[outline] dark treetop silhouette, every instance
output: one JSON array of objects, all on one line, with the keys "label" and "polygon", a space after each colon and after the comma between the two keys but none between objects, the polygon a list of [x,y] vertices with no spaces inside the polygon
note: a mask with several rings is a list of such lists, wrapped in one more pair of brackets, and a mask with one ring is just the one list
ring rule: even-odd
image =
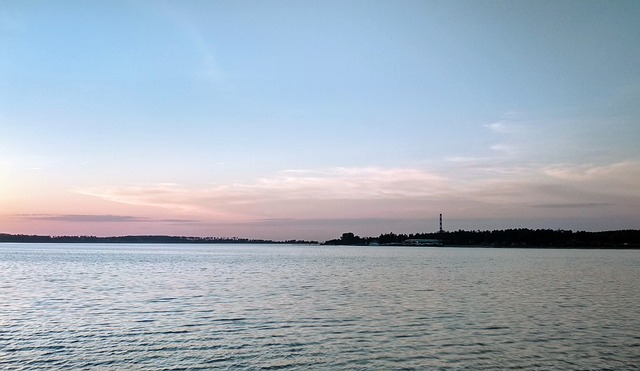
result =
[{"label": "dark treetop silhouette", "polygon": [[[594,232],[542,229],[530,229],[523,228],[517,229],[486,231],[468,231],[460,230],[451,232],[443,231],[432,233],[398,234],[392,233],[381,234],[377,237],[360,237],[351,232],[343,233],[339,239],[333,239],[325,242],[326,245],[398,245],[409,244],[411,240],[438,241],[437,245],[452,246],[484,246],[507,247],[543,247],[566,248],[640,248],[640,230],[625,230]],[[0,234],[0,242],[35,243],[188,243],[212,244],[217,243],[247,243],[258,244],[263,243],[318,244],[317,241],[290,240],[278,241],[259,239],[216,237],[197,237],[153,235],[102,237],[90,236],[48,236],[12,234]]]}]

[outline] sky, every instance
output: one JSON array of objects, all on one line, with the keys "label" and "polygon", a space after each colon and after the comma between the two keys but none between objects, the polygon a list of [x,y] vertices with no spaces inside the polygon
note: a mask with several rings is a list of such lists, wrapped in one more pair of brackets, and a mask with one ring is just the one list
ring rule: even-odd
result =
[{"label": "sky", "polygon": [[438,231],[438,214],[443,214],[445,230],[485,230],[515,228],[595,230],[640,229],[640,1],[433,1],[423,0],[183,1],[107,0],[88,1],[0,0],[0,233],[104,236],[141,234],[327,240],[349,231],[361,236]]}]

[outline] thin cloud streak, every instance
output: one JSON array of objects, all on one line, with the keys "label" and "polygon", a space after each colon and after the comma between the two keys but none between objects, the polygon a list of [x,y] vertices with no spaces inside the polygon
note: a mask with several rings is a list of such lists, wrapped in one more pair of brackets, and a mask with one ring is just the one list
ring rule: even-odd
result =
[{"label": "thin cloud streak", "polygon": [[218,61],[216,54],[202,31],[197,26],[184,10],[172,4],[166,3],[154,4],[160,12],[171,22],[178,32],[184,34],[189,44],[192,48],[195,56],[198,60],[198,66],[195,68],[197,76],[211,83],[219,83],[224,79],[224,75]]},{"label": "thin cloud streak", "polygon": [[560,203],[556,204],[544,204],[532,205],[532,207],[541,208],[585,208],[604,207],[613,206],[616,204],[610,203]]},{"label": "thin cloud streak", "polygon": [[59,215],[41,214],[33,214],[27,215],[21,214],[16,216],[21,219],[30,220],[81,223],[121,223],[142,222],[146,223],[151,222],[182,223],[197,223],[197,220],[187,219],[155,219],[146,217],[142,217],[122,215],[101,215],[63,214]]},{"label": "thin cloud streak", "polygon": [[117,215],[51,215],[43,215],[40,214],[36,215],[19,215],[20,218],[24,219],[42,221],[76,222],[101,223],[110,223],[133,222],[145,222],[150,220],[148,218],[140,217]]},{"label": "thin cloud streak", "polygon": [[374,168],[357,169],[338,168],[322,171],[283,171],[271,177],[260,178],[251,183],[216,184],[200,188],[189,188],[173,184],[162,184],[142,186],[120,186],[96,187],[77,189],[77,193],[123,204],[152,207],[219,221],[244,221],[265,218],[279,218],[284,217],[307,218],[316,215],[323,218],[340,217],[355,217],[361,214],[391,211],[393,204],[408,203],[441,198],[446,191],[446,180],[429,173],[413,169],[393,169],[389,170]]},{"label": "thin cloud streak", "polygon": [[415,169],[392,169],[388,170],[375,168],[355,169],[337,168],[325,171],[283,171],[271,177],[260,178],[253,183],[235,183],[227,185],[215,185],[201,189],[188,189],[175,184],[163,184],[140,186],[79,188],[77,192],[83,194],[102,198],[111,201],[135,205],[142,205],[174,208],[179,207],[187,210],[199,208],[195,204],[183,202],[187,200],[212,200],[230,204],[240,204],[260,200],[349,199],[354,200],[387,199],[406,199],[435,197],[446,192],[446,182],[443,178],[427,172]]}]

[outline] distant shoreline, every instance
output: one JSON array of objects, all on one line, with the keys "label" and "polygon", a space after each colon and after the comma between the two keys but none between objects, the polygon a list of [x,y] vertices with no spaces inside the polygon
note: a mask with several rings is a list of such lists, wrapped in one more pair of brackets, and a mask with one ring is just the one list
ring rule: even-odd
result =
[{"label": "distant shoreline", "polygon": [[[367,246],[409,246],[472,247],[548,248],[587,249],[591,248],[608,249],[640,249],[640,230],[619,230],[594,232],[541,229],[521,229],[514,229],[487,231],[444,231],[432,233],[400,234],[388,233],[373,237],[360,237],[350,232],[344,233],[340,238],[326,241],[322,245]],[[145,244],[281,244],[320,245],[319,241],[311,241],[291,239],[279,241],[275,240],[232,237],[202,237],[151,235],[136,235],[103,237],[91,236],[49,236],[0,233],[0,243],[76,243]]]},{"label": "distant shoreline", "polygon": [[232,237],[201,237],[179,236],[151,235],[140,235],[100,237],[94,236],[55,236],[33,235],[11,234],[0,234],[0,243],[6,243],[10,242],[17,243],[93,243],[126,244],[244,244],[248,243],[255,244],[320,244],[316,241],[292,240],[280,241],[261,239],[255,239]]}]

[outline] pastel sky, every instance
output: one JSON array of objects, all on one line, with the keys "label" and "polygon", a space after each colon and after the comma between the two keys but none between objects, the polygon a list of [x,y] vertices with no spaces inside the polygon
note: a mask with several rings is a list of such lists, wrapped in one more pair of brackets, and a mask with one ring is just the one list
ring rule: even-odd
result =
[{"label": "pastel sky", "polygon": [[0,232],[57,235],[112,235],[145,234],[327,240],[349,231],[362,236],[438,231],[438,214],[444,214],[445,229],[499,229],[519,227],[584,230],[640,229],[640,1],[414,1],[402,0],[146,1],[142,0],[74,1],[0,1]]}]

